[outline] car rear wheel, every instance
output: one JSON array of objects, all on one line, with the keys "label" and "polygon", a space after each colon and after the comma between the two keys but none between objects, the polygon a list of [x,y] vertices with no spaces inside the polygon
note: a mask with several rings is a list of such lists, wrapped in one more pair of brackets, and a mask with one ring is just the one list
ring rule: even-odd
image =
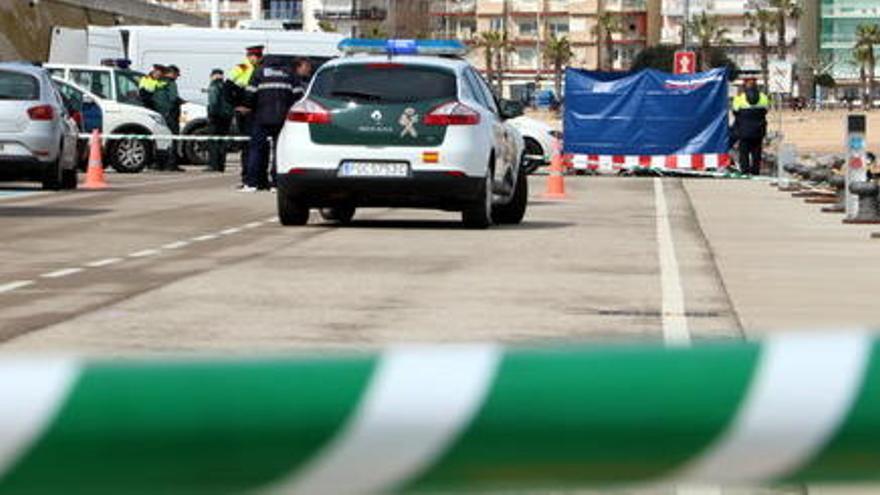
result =
[{"label": "car rear wheel", "polygon": [[53,163],[47,166],[43,173],[41,184],[43,190],[50,190],[55,191],[62,188],[61,165],[60,158]]},{"label": "car rear wheel", "polygon": [[322,218],[327,221],[340,223],[341,224],[346,224],[350,223],[354,216],[357,208],[350,206],[341,206],[343,207],[323,208],[320,211]]},{"label": "car rear wheel", "polygon": [[484,181],[479,189],[479,200],[465,209],[462,213],[462,221],[465,227],[472,229],[486,229],[491,225],[492,221],[493,198],[492,183],[493,183],[491,170],[488,170]]},{"label": "car rear wheel", "polygon": [[66,190],[75,190],[78,186],[78,181],[77,174],[78,170],[76,168],[72,169],[64,169],[61,174],[61,189]]},{"label": "car rear wheel", "polygon": [[298,226],[307,225],[309,218],[309,208],[301,201],[286,194],[279,190],[277,193],[278,210],[280,223],[285,226]]},{"label": "car rear wheel", "polygon": [[108,161],[114,170],[120,173],[138,173],[144,170],[152,157],[152,150],[150,145],[146,140],[128,139],[111,141],[107,149]]},{"label": "car rear wheel", "polygon": [[520,167],[515,188],[511,198],[510,202],[502,205],[496,205],[492,212],[492,218],[495,223],[508,225],[521,223],[527,209],[528,195],[528,177],[525,173],[522,167]]}]

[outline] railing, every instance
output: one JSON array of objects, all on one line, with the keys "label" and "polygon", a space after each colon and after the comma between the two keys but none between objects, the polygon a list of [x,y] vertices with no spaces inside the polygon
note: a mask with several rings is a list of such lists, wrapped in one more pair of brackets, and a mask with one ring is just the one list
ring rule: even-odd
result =
[{"label": "railing", "polygon": [[386,19],[388,15],[388,10],[379,8],[369,8],[369,9],[335,10],[316,10],[314,16],[319,20],[326,20],[330,21],[339,20],[357,20],[382,21]]}]

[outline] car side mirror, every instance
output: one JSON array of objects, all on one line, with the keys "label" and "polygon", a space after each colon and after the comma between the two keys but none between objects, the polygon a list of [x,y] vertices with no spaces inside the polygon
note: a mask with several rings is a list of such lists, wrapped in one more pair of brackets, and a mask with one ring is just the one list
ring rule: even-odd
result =
[{"label": "car side mirror", "polygon": [[512,100],[502,99],[499,103],[499,108],[500,114],[503,119],[512,119],[524,115],[524,106],[521,102]]}]

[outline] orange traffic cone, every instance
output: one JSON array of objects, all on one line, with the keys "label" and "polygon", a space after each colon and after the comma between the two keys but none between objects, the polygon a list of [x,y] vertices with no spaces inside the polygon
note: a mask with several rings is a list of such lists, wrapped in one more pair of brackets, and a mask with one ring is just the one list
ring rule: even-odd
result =
[{"label": "orange traffic cone", "polygon": [[95,128],[90,139],[90,151],[85,183],[81,186],[85,189],[104,189],[108,187],[104,177],[104,168],[102,162],[102,148],[100,131]]},{"label": "orange traffic cone", "polygon": [[549,170],[549,176],[547,182],[546,190],[542,197],[548,199],[566,199],[567,197],[565,190],[564,176],[566,167],[563,161],[561,146],[559,139],[554,140],[554,149]]}]

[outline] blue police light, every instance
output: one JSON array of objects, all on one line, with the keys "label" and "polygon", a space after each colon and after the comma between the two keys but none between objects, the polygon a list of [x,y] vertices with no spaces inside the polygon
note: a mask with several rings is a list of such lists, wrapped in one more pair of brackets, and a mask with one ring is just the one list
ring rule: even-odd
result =
[{"label": "blue police light", "polygon": [[338,46],[339,50],[345,54],[361,53],[387,55],[423,55],[446,56],[465,56],[468,48],[462,42],[455,40],[425,40],[403,39],[372,39],[348,38],[341,41]]}]

